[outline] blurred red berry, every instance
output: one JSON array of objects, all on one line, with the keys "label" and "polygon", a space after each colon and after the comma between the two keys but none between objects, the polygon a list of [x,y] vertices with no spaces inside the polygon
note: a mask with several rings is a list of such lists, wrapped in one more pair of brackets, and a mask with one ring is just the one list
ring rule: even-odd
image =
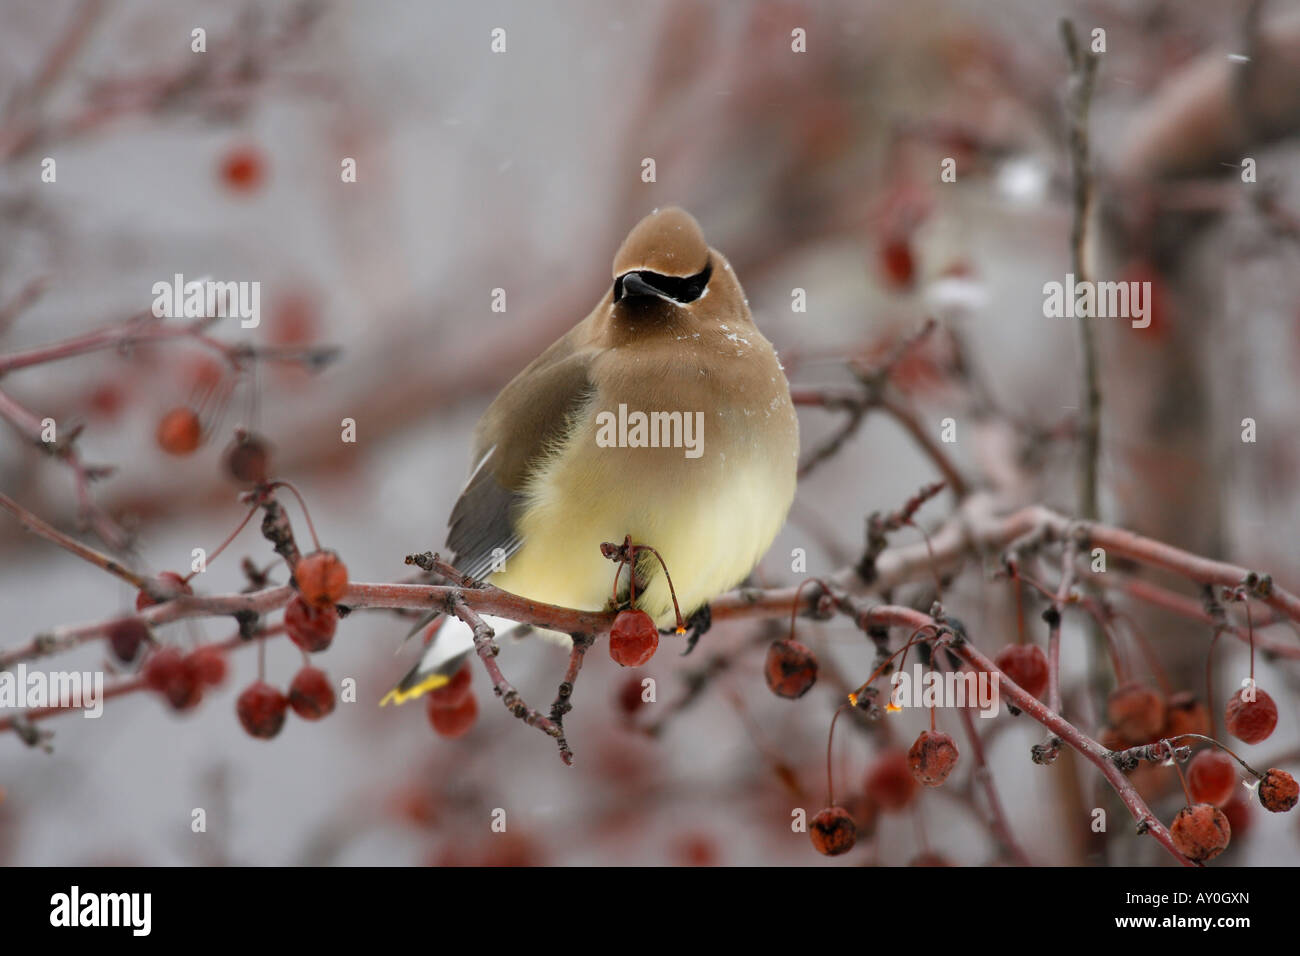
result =
[{"label": "blurred red berry", "polygon": [[146,660],[141,675],[146,686],[162,694],[173,709],[180,711],[190,709],[200,702],[202,694],[201,685],[197,673],[181,652],[174,648],[157,648]]},{"label": "blurred red berry", "polygon": [[268,327],[268,336],[272,344],[283,347],[308,345],[318,337],[318,329],[319,323],[316,304],[311,296],[300,292],[293,292],[279,299],[269,318]]},{"label": "blurred red berry", "polygon": [[187,656],[186,663],[201,684],[209,686],[217,686],[224,681],[228,670],[225,655],[219,648],[210,645],[197,648]]},{"label": "blurred red berry", "polygon": [[919,854],[908,863],[909,867],[954,867],[953,863],[941,854],[933,851],[926,851]]},{"label": "blurred red berry", "polygon": [[107,637],[114,656],[123,663],[130,663],[135,660],[141,645],[151,640],[152,636],[148,626],[138,618],[131,617],[121,619],[110,624],[107,630]]},{"label": "blurred red berry", "polygon": [[1241,689],[1229,699],[1225,711],[1225,721],[1228,731],[1236,738],[1248,744],[1257,744],[1268,738],[1272,733],[1277,723],[1278,713],[1277,707],[1271,696],[1255,686],[1253,701],[1246,698],[1246,688]]},{"label": "blurred red berry", "polygon": [[318,668],[306,666],[298,671],[291,683],[288,696],[290,706],[299,717],[309,720],[317,720],[333,712],[335,705],[335,696],[333,688],[326,674]]},{"label": "blurred red berry", "polygon": [[930,787],[941,786],[956,765],[959,756],[956,745],[950,736],[941,732],[925,730],[918,737],[910,749],[908,755],[909,768],[916,780]]},{"label": "blurred red berry", "polygon": [[454,709],[462,705],[467,697],[471,695],[471,682],[472,676],[470,664],[466,662],[452,676],[448,683],[429,692],[429,707]]},{"label": "blurred red berry", "polygon": [[438,707],[431,697],[427,708],[427,715],[430,723],[439,735],[449,738],[461,737],[472,727],[478,714],[478,708],[475,696],[471,693],[467,695],[461,703],[454,707]]},{"label": "blurred red berry", "polygon": [[629,677],[620,685],[617,695],[618,708],[626,715],[630,717],[637,713],[643,705],[644,686],[640,677]]},{"label": "blurred red berry", "polygon": [[699,833],[692,833],[679,838],[674,845],[674,854],[683,865],[701,867],[715,866],[718,862],[719,856],[717,843],[709,836]]},{"label": "blurred red berry", "polygon": [[653,656],[657,649],[659,641],[659,632],[652,619],[645,611],[635,610],[624,610],[617,615],[610,633],[610,653],[614,661],[625,667],[640,666],[648,662]]},{"label": "blurred red berry", "polygon": [[881,809],[890,812],[902,810],[912,802],[918,792],[919,786],[911,770],[907,754],[899,749],[889,749],[878,755],[868,768],[864,788],[869,799]]},{"label": "blurred red berry", "polygon": [[1047,689],[1049,680],[1049,671],[1047,659],[1041,648],[1033,644],[1013,644],[1002,648],[995,657],[996,667],[1028,693],[1039,699]]},{"label": "blurred red berry", "polygon": [[1197,734],[1210,737],[1212,733],[1208,709],[1192,693],[1184,691],[1175,694],[1169,699],[1166,711],[1166,725],[1160,736],[1164,738],[1174,738],[1187,734]]},{"label": "blurred red berry", "polygon": [[1234,795],[1221,809],[1229,821],[1231,833],[1239,837],[1245,834],[1252,825],[1253,821],[1253,811],[1245,795],[1245,788],[1238,788]]},{"label": "blurred red berry", "polygon": [[224,451],[223,460],[227,474],[235,481],[242,484],[258,484],[266,482],[270,473],[270,445],[263,439],[253,434],[239,434]]},{"label": "blurred red berry", "polygon": [[255,147],[248,145],[242,145],[230,149],[221,157],[219,168],[220,179],[230,190],[241,193],[247,193],[255,190],[262,185],[266,176],[266,165],[262,153]]},{"label": "blurred red berry", "polygon": [[882,243],[878,252],[881,271],[889,285],[896,289],[910,289],[915,281],[916,267],[915,258],[910,240],[902,237],[894,237]]},{"label": "blurred red berry", "polygon": [[818,662],[814,653],[802,643],[788,639],[774,641],[766,655],[764,673],[767,685],[775,695],[788,699],[796,699],[802,696],[815,684],[818,674]]},{"label": "blurred red berry", "polygon": [[334,606],[316,607],[309,604],[299,595],[293,599],[286,607],[284,615],[284,623],[290,639],[303,650],[309,653],[321,652],[329,647],[335,634],[338,618]]},{"label": "blurred red berry", "polygon": [[278,689],[259,679],[248,686],[237,698],[236,707],[238,719],[248,734],[259,739],[269,739],[275,737],[284,726],[288,700]]},{"label": "blurred red berry", "polygon": [[[167,595],[169,599],[176,596],[193,594],[193,590],[183,577],[173,572],[163,571],[155,579],[155,588],[162,594]],[[136,604],[136,610],[143,610],[158,603],[144,589],[137,593]]]},{"label": "blurred red berry", "polygon": [[333,607],[342,598],[348,583],[348,569],[336,552],[329,550],[320,550],[304,556],[298,562],[293,571],[293,578],[302,597],[310,604],[318,608]]},{"label": "blurred red berry", "polygon": [[202,442],[202,425],[198,415],[193,409],[183,406],[172,409],[164,414],[157,427],[156,438],[158,445],[169,454],[179,456],[187,455],[195,451]]},{"label": "blurred red berry", "polygon": [[1199,751],[1192,759],[1186,770],[1186,779],[1192,799],[1198,803],[1206,803],[1221,807],[1227,803],[1234,794],[1238,780],[1237,767],[1233,759],[1221,751],[1212,748]]},{"label": "blurred red berry", "polygon": [[820,853],[827,856],[837,856],[852,850],[856,842],[856,826],[852,817],[846,809],[836,806],[823,808],[814,816],[809,826],[809,834],[814,847]]},{"label": "blurred red berry", "polygon": [[1294,808],[1300,800],[1300,786],[1291,774],[1276,768],[1270,768],[1260,782],[1258,792],[1261,804],[1270,812],[1286,812]]},{"label": "blurred red berry", "polygon": [[1163,697],[1152,688],[1138,683],[1129,683],[1114,690],[1107,702],[1107,713],[1110,722],[1122,738],[1132,745],[1146,744],[1157,738],[1164,726],[1165,720],[1165,703]]},{"label": "blurred red berry", "polygon": [[1216,807],[1202,802],[1192,806],[1188,806],[1179,811],[1170,827],[1170,834],[1177,849],[1187,858],[1196,862],[1205,862],[1217,856],[1228,846],[1231,835],[1231,827],[1225,814]]}]

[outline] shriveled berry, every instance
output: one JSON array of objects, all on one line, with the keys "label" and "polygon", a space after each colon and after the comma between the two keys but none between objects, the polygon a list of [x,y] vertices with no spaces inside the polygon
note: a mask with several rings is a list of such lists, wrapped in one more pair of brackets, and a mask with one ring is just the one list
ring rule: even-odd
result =
[{"label": "shriveled berry", "polygon": [[177,456],[188,455],[198,448],[202,440],[202,424],[198,415],[194,410],[186,406],[170,409],[160,420],[156,432],[156,440],[160,448],[169,454]]},{"label": "shriveled berry", "polygon": [[941,786],[956,765],[958,758],[958,749],[950,736],[942,732],[925,730],[918,737],[910,749],[908,755],[909,768],[916,780],[930,787]]},{"label": "shriveled berry", "polygon": [[227,674],[227,665],[225,654],[218,648],[210,645],[198,648],[187,656],[186,661],[187,666],[191,668],[199,682],[204,685],[215,686],[223,682]]},{"label": "shriveled berry", "polygon": [[1208,709],[1195,695],[1187,691],[1181,691],[1170,697],[1167,705],[1165,727],[1160,736],[1171,739],[1187,734],[1198,734],[1204,736],[1212,736],[1212,730]]},{"label": "shriveled berry", "polygon": [[310,604],[317,607],[333,607],[342,597],[346,590],[348,582],[348,569],[337,553],[331,550],[320,550],[304,556],[298,562],[293,571],[293,579],[302,597]]},{"label": "shriveled berry", "polygon": [[642,610],[622,610],[616,617],[610,633],[610,656],[619,664],[626,667],[643,665],[652,658],[657,649],[659,641],[659,633],[652,618]]},{"label": "shriveled berry", "polygon": [[[165,571],[156,576],[153,588],[168,599],[176,596],[193,594],[193,590],[181,575],[169,571]],[[136,609],[141,610],[159,603],[143,589],[137,593],[136,604]]]},{"label": "shriveled berry", "polygon": [[1047,690],[1049,679],[1049,671],[1047,659],[1041,648],[1032,644],[1012,644],[1003,648],[995,657],[995,665],[1015,683],[1034,697],[1040,697]]},{"label": "shriveled berry", "polygon": [[294,598],[286,607],[284,617],[286,631],[293,642],[305,651],[312,653],[323,651],[330,646],[337,626],[337,613],[333,606],[317,607],[308,604],[300,595]]},{"label": "shriveled berry", "polygon": [[305,666],[297,672],[290,685],[288,697],[289,703],[293,710],[299,717],[309,720],[317,720],[333,712],[335,708],[335,694],[328,677],[322,670],[309,666]]},{"label": "shriveled berry", "polygon": [[852,850],[856,842],[856,826],[852,817],[846,809],[836,806],[821,809],[810,821],[809,832],[814,848],[820,853],[827,856],[837,856]]},{"label": "shriveled berry", "polygon": [[269,739],[275,737],[281,730],[285,721],[288,699],[277,688],[259,679],[248,686],[237,698],[236,707],[238,719],[248,734],[259,739]]},{"label": "shriveled berry", "polygon": [[252,434],[240,433],[225,450],[223,458],[227,474],[237,482],[244,484],[259,484],[267,481],[270,473],[270,446],[264,439]]},{"label": "shriveled berry", "polygon": [[437,733],[443,737],[452,738],[462,736],[473,726],[478,713],[477,698],[471,693],[458,705],[450,708],[435,706],[431,697],[427,709],[428,719]]},{"label": "shriveled berry", "polygon": [[1259,688],[1254,687],[1254,700],[1246,699],[1246,688],[1241,689],[1228,700],[1225,712],[1225,723],[1229,732],[1235,737],[1249,744],[1260,743],[1271,735],[1276,725],[1278,717],[1277,707],[1271,696]]},{"label": "shriveled berry", "polygon": [[889,812],[902,810],[910,804],[918,792],[918,782],[911,772],[908,756],[901,749],[890,749],[880,754],[869,767],[866,775],[864,788],[868,797],[882,810]]},{"label": "shriveled berry", "polygon": [[110,624],[107,630],[108,640],[114,655],[123,663],[130,663],[135,660],[141,645],[151,640],[152,636],[148,626],[138,618],[131,617],[121,619]]},{"label": "shriveled berry", "polygon": [[796,699],[802,696],[815,684],[818,674],[818,662],[814,653],[802,643],[788,639],[774,641],[767,651],[764,671],[766,682],[770,690],[781,698]]},{"label": "shriveled berry", "polygon": [[1292,775],[1279,769],[1271,768],[1265,774],[1259,785],[1258,793],[1261,804],[1270,812],[1286,812],[1294,808],[1300,800],[1300,787]]},{"label": "shriveled berry", "polygon": [[1118,688],[1111,694],[1107,704],[1107,710],[1109,721],[1123,739],[1132,745],[1145,744],[1157,738],[1164,726],[1166,709],[1163,697],[1152,688],[1138,683],[1129,683]]},{"label": "shriveled berry", "polygon": [[1193,862],[1205,862],[1219,855],[1228,845],[1231,835],[1231,827],[1225,814],[1218,808],[1205,802],[1182,808],[1175,817],[1170,829],[1170,834],[1177,850]]},{"label": "shriveled berry", "polygon": [[1216,749],[1200,750],[1193,758],[1186,769],[1186,779],[1192,799],[1199,803],[1207,803],[1219,807],[1224,806],[1233,796],[1238,780],[1236,764],[1228,755]]},{"label": "shriveled berry", "polygon": [[201,685],[195,670],[178,650],[169,647],[158,649],[146,659],[142,674],[145,685],[163,695],[175,710],[187,710],[197,705],[202,697]]}]

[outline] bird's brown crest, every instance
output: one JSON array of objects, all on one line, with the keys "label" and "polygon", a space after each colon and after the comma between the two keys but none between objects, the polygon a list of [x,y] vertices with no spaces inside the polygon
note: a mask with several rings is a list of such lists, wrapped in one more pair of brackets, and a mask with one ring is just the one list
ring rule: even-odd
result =
[{"label": "bird's brown crest", "polygon": [[633,271],[642,270],[672,277],[688,277],[698,274],[708,265],[709,249],[699,225],[689,213],[678,207],[668,207],[653,212],[640,221],[629,234],[617,252],[613,265],[613,278]]}]

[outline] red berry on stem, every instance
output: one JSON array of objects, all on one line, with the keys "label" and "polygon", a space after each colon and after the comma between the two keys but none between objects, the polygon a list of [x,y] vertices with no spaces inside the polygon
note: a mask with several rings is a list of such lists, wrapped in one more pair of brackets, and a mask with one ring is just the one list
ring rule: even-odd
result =
[{"label": "red berry on stem", "polygon": [[789,639],[774,641],[767,652],[764,671],[766,682],[770,690],[781,698],[796,699],[802,696],[815,684],[818,674],[818,662],[814,653],[802,643]]},{"label": "red berry on stem", "polygon": [[142,674],[146,686],[162,694],[175,710],[187,710],[197,705],[201,699],[201,685],[195,670],[178,650],[168,647],[158,649],[146,659]]},{"label": "red berry on stem", "polygon": [[[157,576],[154,582],[157,590],[168,598],[181,595],[193,595],[193,590],[183,577],[173,572],[164,571]],[[137,593],[136,604],[136,610],[143,610],[147,607],[160,603],[154,599],[143,589]]]},{"label": "red berry on stem", "polygon": [[814,847],[820,853],[827,856],[836,856],[850,851],[856,843],[856,826],[852,817],[844,808],[833,806],[820,810],[812,819],[809,826],[809,834]]},{"label": "red berry on stem", "polygon": [[269,739],[275,737],[280,731],[285,721],[288,699],[277,688],[259,679],[247,687],[237,698],[236,707],[238,719],[248,734],[259,739]]},{"label": "red berry on stem", "polygon": [[919,735],[909,751],[908,760],[910,770],[914,778],[927,786],[936,787],[942,785],[958,762],[958,749],[950,736],[941,732],[926,730]]},{"label": "red berry on stem", "polygon": [[1238,780],[1236,763],[1227,755],[1216,749],[1205,749],[1195,754],[1186,771],[1186,779],[1192,799],[1198,803],[1205,803],[1220,807],[1224,806],[1233,796]]},{"label": "red berry on stem", "polygon": [[1231,835],[1231,827],[1225,814],[1219,808],[1203,803],[1183,808],[1178,812],[1170,828],[1170,834],[1177,849],[1185,856],[1195,862],[1205,862],[1220,854],[1228,845]]},{"label": "red berry on stem", "polygon": [[300,596],[295,598],[285,607],[284,622],[287,632],[292,641],[303,650],[312,653],[323,651],[330,646],[336,629],[338,617],[334,607],[313,607]]},{"label": "red berry on stem", "polygon": [[342,598],[348,583],[348,569],[335,551],[321,550],[301,557],[293,571],[293,578],[302,596],[308,603],[318,607],[332,607]]},{"label": "red berry on stem", "polygon": [[1260,782],[1258,792],[1261,804],[1270,812],[1286,812],[1294,808],[1300,800],[1300,786],[1292,775],[1279,769],[1270,768]]},{"label": "red berry on stem", "polygon": [[264,439],[252,434],[240,433],[225,450],[223,458],[227,474],[238,483],[245,484],[259,484],[267,481],[270,471],[270,446]]},{"label": "red berry on stem", "polygon": [[1129,683],[1118,688],[1111,694],[1107,704],[1107,711],[1109,720],[1121,737],[1132,745],[1145,744],[1155,739],[1164,727],[1165,719],[1165,701],[1154,689],[1141,684]]},{"label": "red berry on stem", "polygon": [[649,661],[657,650],[659,639],[659,632],[651,617],[642,610],[623,610],[617,616],[610,632],[610,652],[613,659],[622,666],[640,666]]},{"label": "red berry on stem", "polygon": [[216,686],[223,682],[227,673],[227,664],[224,653],[218,648],[214,646],[203,646],[192,652],[186,659],[186,665],[191,668],[200,683],[209,686]]},{"label": "red berry on stem", "polygon": [[471,695],[471,680],[472,676],[470,664],[466,662],[461,667],[451,678],[448,683],[431,691],[429,695],[429,707],[434,708],[444,708],[453,709],[462,705],[467,697]]},{"label": "red berry on stem", "polygon": [[1035,697],[1041,697],[1048,687],[1049,675],[1048,662],[1042,649],[1032,644],[1012,644],[1003,648],[995,658],[996,667],[1023,689]]},{"label": "red berry on stem", "polygon": [[478,713],[476,697],[472,693],[467,695],[461,703],[454,707],[440,707],[430,696],[427,713],[430,723],[438,734],[444,737],[451,738],[462,736],[473,726]]},{"label": "red berry on stem", "polygon": [[335,705],[335,696],[333,688],[326,674],[318,668],[305,666],[296,674],[291,683],[288,697],[290,706],[299,717],[309,720],[317,720],[333,712]]},{"label": "red berry on stem", "polygon": [[880,753],[868,769],[865,781],[865,789],[868,796],[877,806],[886,811],[898,811],[908,807],[918,792],[918,783],[911,771],[907,754],[897,748]]},{"label": "red berry on stem", "polygon": [[1277,706],[1271,697],[1261,689],[1254,687],[1253,701],[1246,698],[1247,688],[1242,688],[1228,700],[1225,712],[1225,723],[1230,734],[1248,744],[1260,743],[1271,735],[1276,725],[1278,717]]},{"label": "red berry on stem", "polygon": [[156,439],[159,447],[169,454],[179,456],[187,455],[198,449],[202,439],[202,424],[196,412],[188,407],[182,406],[170,410],[160,419],[156,432]]},{"label": "red berry on stem", "polygon": [[151,640],[152,636],[148,626],[138,618],[131,617],[112,622],[107,631],[107,636],[114,655],[124,663],[131,663],[136,657],[141,645]]}]

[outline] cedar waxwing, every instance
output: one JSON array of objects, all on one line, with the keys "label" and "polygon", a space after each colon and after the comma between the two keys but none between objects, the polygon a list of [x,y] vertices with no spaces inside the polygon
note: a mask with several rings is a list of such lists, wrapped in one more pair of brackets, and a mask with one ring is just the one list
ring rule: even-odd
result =
[{"label": "cedar waxwing", "polygon": [[[689,616],[747,577],[784,524],[796,487],[798,424],[785,375],[774,350],[753,323],[743,291],[725,257],[707,245],[697,221],[679,207],[653,211],[632,230],[614,258],[611,285],[592,313],[546,350],[501,391],[476,426],[472,472],[451,514],[447,546],[459,571],[528,598],[575,609],[600,610],[610,607],[616,564],[601,554],[602,542],[649,544],[663,556],[683,614]],[[449,681],[473,646],[469,627],[449,617],[417,665],[385,699],[401,703]],[[676,622],[669,586],[652,555],[638,556],[636,602],[663,629]],[[517,624],[488,616],[499,636]],[[624,573],[619,598],[626,599],[629,574]]]}]

